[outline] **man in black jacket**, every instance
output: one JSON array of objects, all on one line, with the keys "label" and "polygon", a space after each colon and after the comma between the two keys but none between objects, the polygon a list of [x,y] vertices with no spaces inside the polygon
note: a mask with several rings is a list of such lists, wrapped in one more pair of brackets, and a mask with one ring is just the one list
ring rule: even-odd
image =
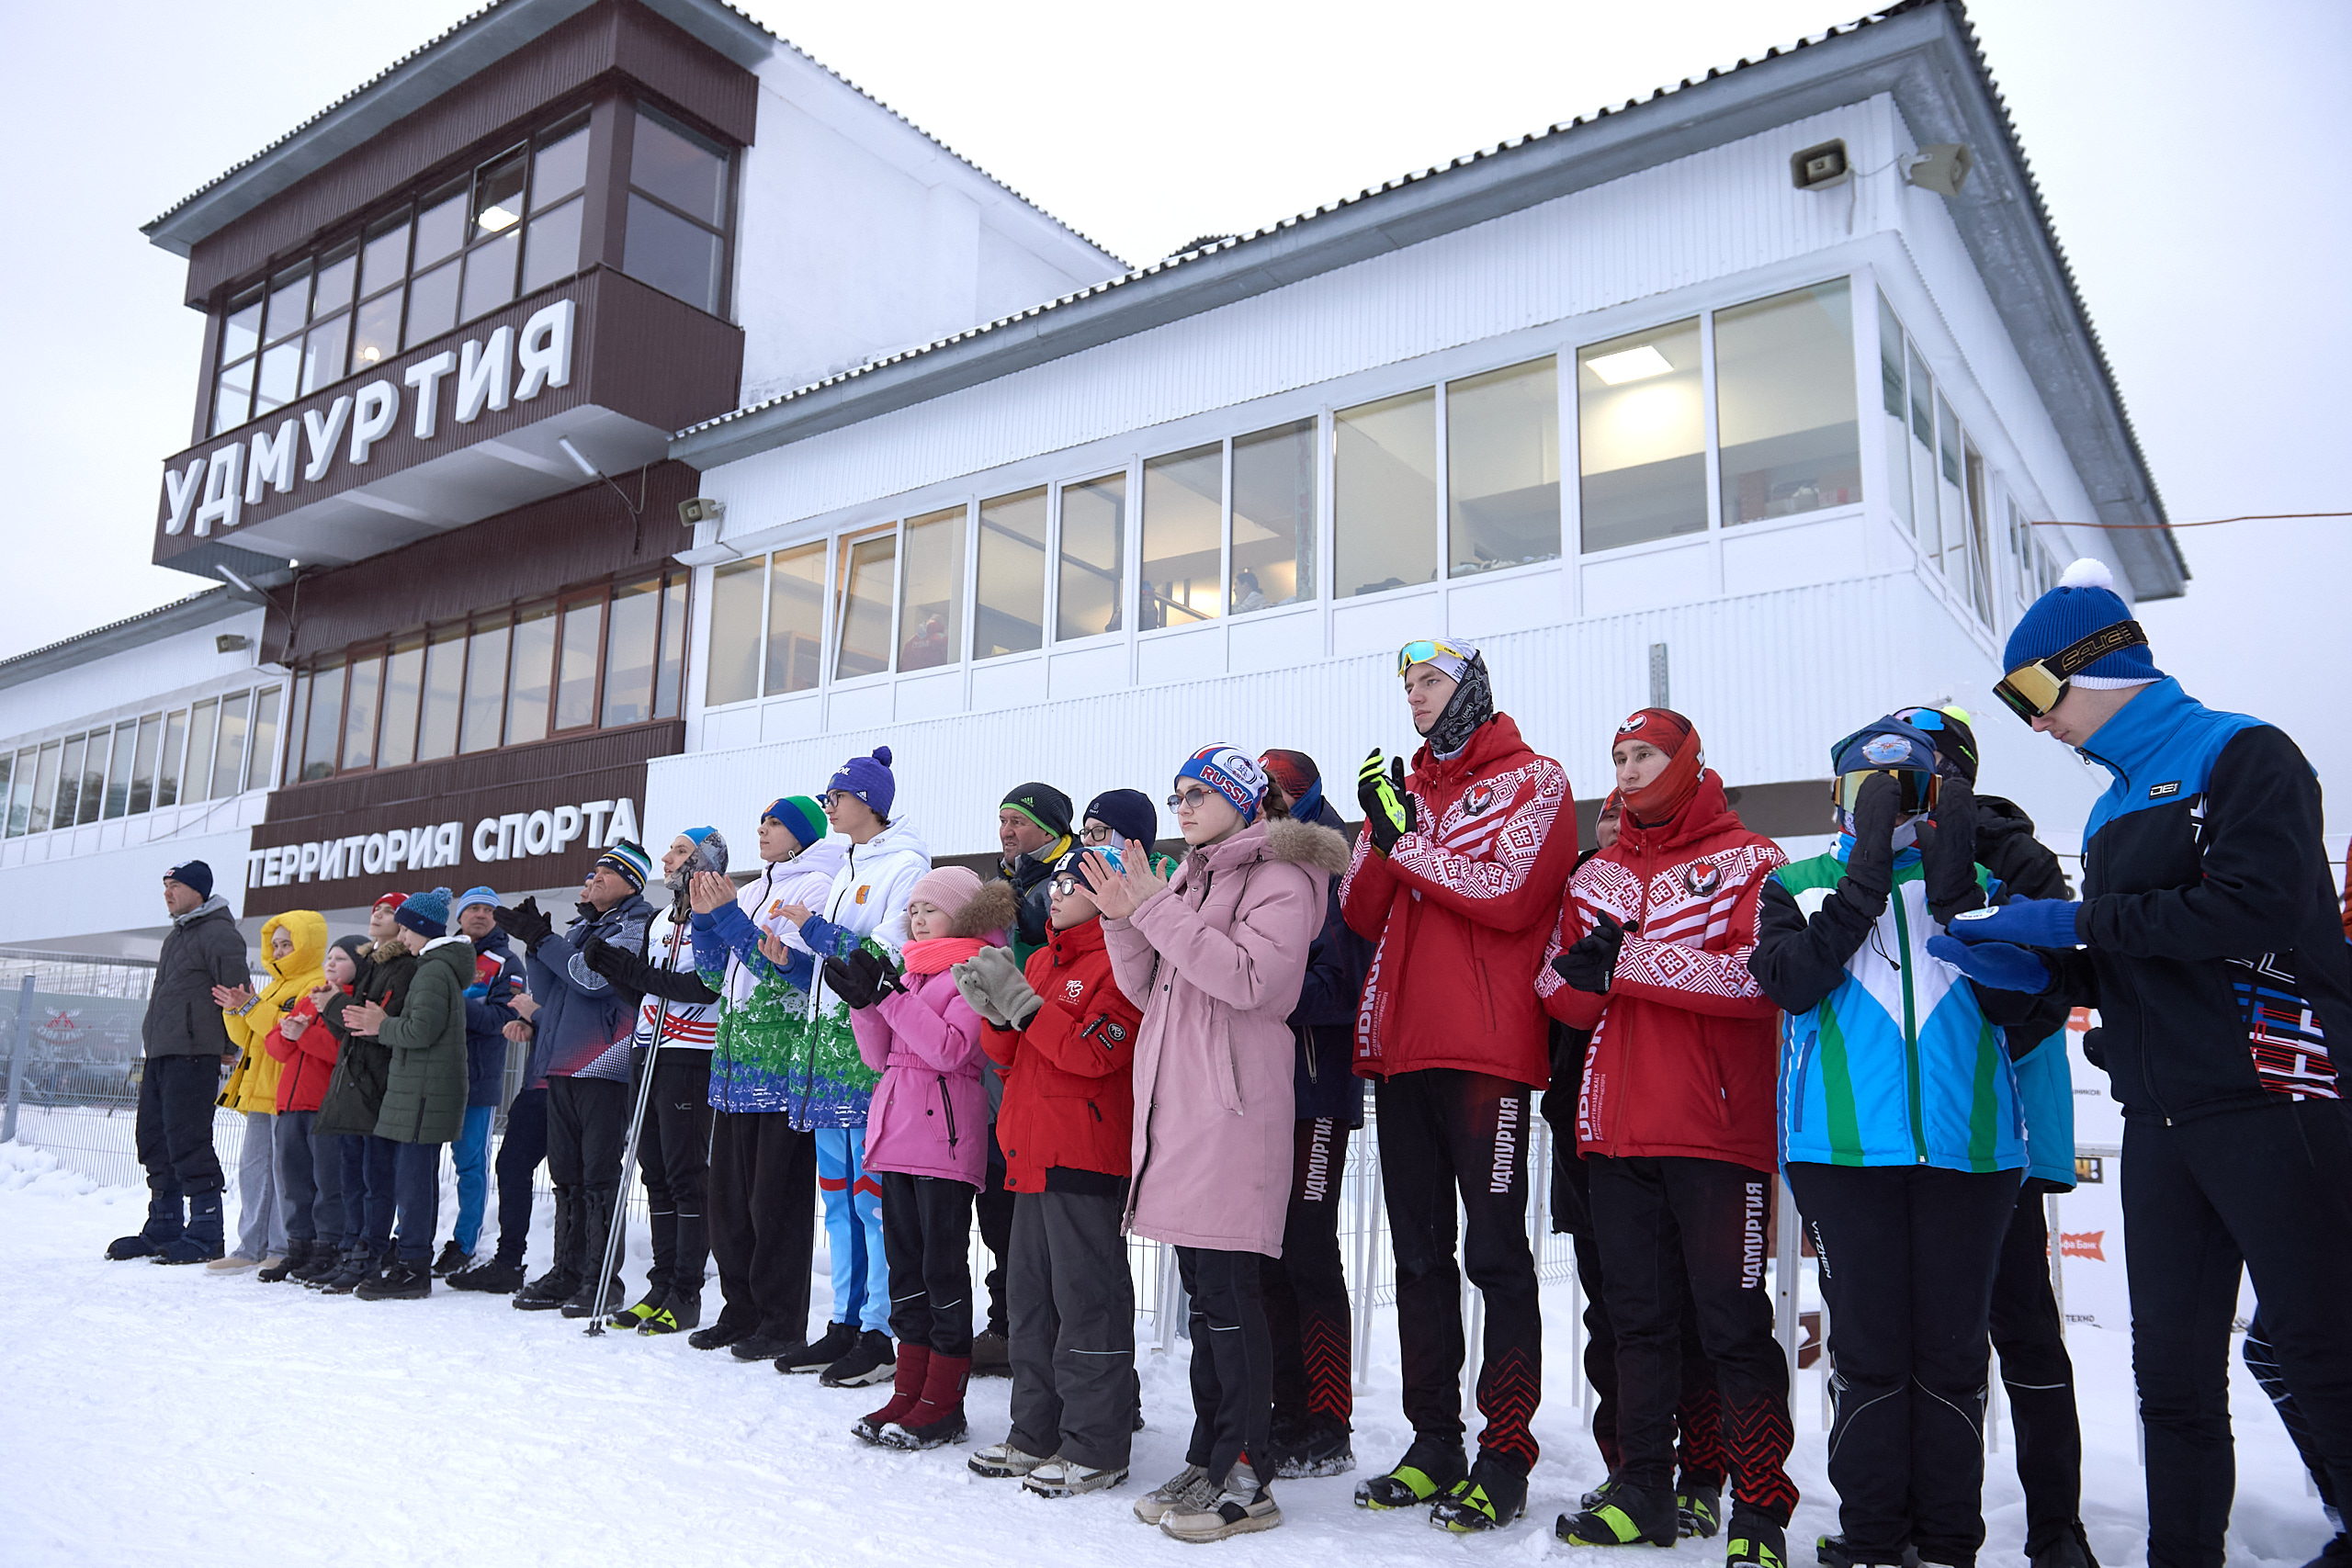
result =
[{"label": "man in black jacket", "polygon": [[142,1032],[144,1053],[134,1141],[152,1191],[148,1217],[141,1231],[110,1243],[107,1257],[117,1260],[144,1258],[169,1264],[190,1264],[223,1257],[222,1195],[225,1179],[212,1140],[213,1110],[221,1063],[234,1055],[212,987],[245,986],[249,978],[246,946],[225,900],[214,894],[212,870],[202,861],[188,861],[165,872],[163,895],[174,926],[164,941]]},{"label": "man in black jacket", "polygon": [[[1955,919],[1934,950],[1982,983],[2099,1009],[2110,1089],[2124,1108],[2123,1199],[2136,1376],[2145,1432],[2150,1568],[2219,1568],[2235,1482],[2225,1368],[2243,1264],[2252,1274],[2273,1348],[2340,1497],[2352,1481],[2352,1346],[2342,1331],[2352,1286],[2352,1147],[2329,1039],[2352,1032],[2352,952],[2343,937],[2322,836],[2321,788],[2307,761],[2284,732],[2248,716],[2206,709],[2154,665],[2143,633],[2098,563],[2081,561],[2029,610],[2010,637],[1996,693],[2021,717],[2105,767],[2114,779],[2086,827],[2083,900],[2023,900]],[[2348,1551],[2340,1533],[2328,1555]]]}]

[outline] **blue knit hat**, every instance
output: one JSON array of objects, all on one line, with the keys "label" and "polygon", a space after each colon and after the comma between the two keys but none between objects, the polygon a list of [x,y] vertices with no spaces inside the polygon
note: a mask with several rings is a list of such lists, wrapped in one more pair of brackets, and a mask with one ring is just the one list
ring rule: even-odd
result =
[{"label": "blue knit hat", "polygon": [[1098,820],[1114,831],[1121,842],[1131,840],[1142,843],[1148,851],[1159,837],[1157,809],[1152,801],[1140,791],[1121,788],[1102,792],[1088,804],[1079,821]]},{"label": "blue knit hat", "polygon": [[484,886],[472,888],[461,895],[455,905],[456,913],[462,915],[466,909],[476,905],[487,905],[494,908],[503,908],[501,897],[490,887]]},{"label": "blue knit hat", "polygon": [[829,825],[818,802],[807,795],[790,795],[775,800],[762,812],[762,820],[774,819],[785,828],[804,850],[823,840],[829,832]]},{"label": "blue knit hat", "polygon": [[1936,748],[1932,739],[1915,726],[1890,716],[1872,722],[1837,743],[1832,750],[1832,774],[1890,769],[1934,773],[1936,769]]},{"label": "blue knit hat", "polygon": [[192,860],[167,869],[164,874],[164,880],[178,882],[191,889],[201,898],[210,898],[214,885],[213,874],[208,863],[200,860]]},{"label": "blue knit hat", "polygon": [[394,919],[398,923],[430,938],[446,936],[451,904],[451,893],[447,887],[437,887],[426,892],[410,894],[394,912]]},{"label": "blue knit hat", "polygon": [[[2058,584],[2028,608],[2008,638],[2003,655],[2003,671],[2013,671],[2052,655],[2102,628],[2133,619],[2132,611],[2112,590],[2112,578],[2103,562],[2084,558],[2066,569]],[[2095,689],[2144,684],[2165,679],[2143,642],[2106,653],[2070,677],[2075,683]]]},{"label": "blue knit hat", "polygon": [[888,745],[876,748],[870,756],[851,758],[828,782],[828,791],[841,791],[858,797],[878,816],[887,818],[895,797],[895,780],[890,769],[892,754]]},{"label": "blue knit hat", "polygon": [[1216,743],[1199,749],[1179,767],[1176,779],[1195,778],[1223,795],[1247,822],[1255,817],[1265,792],[1267,779],[1254,758],[1230,745]]}]

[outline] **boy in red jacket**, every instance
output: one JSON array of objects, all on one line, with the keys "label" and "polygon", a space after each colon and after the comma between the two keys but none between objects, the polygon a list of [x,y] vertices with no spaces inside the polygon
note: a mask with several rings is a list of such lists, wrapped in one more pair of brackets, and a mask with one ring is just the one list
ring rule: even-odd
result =
[{"label": "boy in red jacket", "polygon": [[[1048,940],[1016,975],[1001,949],[954,971],[967,998],[985,1021],[981,1046],[1005,1081],[996,1128],[1015,1206],[1006,1262],[1012,1389],[1011,1434],[970,1457],[969,1469],[989,1478],[1021,1477],[1029,1491],[1054,1498],[1115,1486],[1128,1475],[1139,1391],[1134,1365],[1134,1299],[1121,1222],[1128,1183],[1133,1107],[1131,1071],[1140,1012],[1114,983],[1097,907],[1073,849],[1051,873]],[[1117,863],[1116,849],[1097,850]]]},{"label": "boy in red jacket", "polygon": [[1643,708],[1621,725],[1611,755],[1624,807],[1618,838],[1575,872],[1535,987],[1555,1018],[1591,1033],[1577,1111],[1579,1147],[1589,1162],[1592,1224],[1601,1255],[1604,1303],[1617,1337],[1619,1468],[1579,1515],[1561,1517],[1556,1533],[1573,1545],[1675,1544],[1679,1502],[1712,1519],[1714,1495],[1678,1498],[1673,1483],[1675,1414],[1681,1389],[1682,1277],[1701,1341],[1716,1368],[1726,1456],[1737,1479],[1728,1546],[1730,1563],[1780,1568],[1796,1490],[1782,1468],[1792,1439],[1785,1360],[1776,1342],[1764,1279],[1765,1227],[1776,1156],[1777,1010],[1749,972],[1762,884],[1786,857],[1736,818],[1688,718],[1668,709]]},{"label": "boy in red jacket", "polygon": [[[1380,1158],[1395,1250],[1405,1410],[1417,1437],[1396,1469],[1356,1488],[1357,1506],[1391,1509],[1430,1503],[1431,1522],[1457,1530],[1492,1529],[1519,1517],[1538,1449],[1531,1430],[1542,1375],[1539,1291],[1525,1228],[1526,1157],[1534,1091],[1549,1082],[1548,1024],[1532,987],[1577,845],[1567,778],[1558,762],[1532,752],[1510,718],[1495,711],[1487,670],[1475,646],[1459,639],[1407,643],[1397,663],[1421,745],[1408,778],[1401,758],[1386,774],[1376,749],[1361,773],[1358,795],[1368,816],[1340,890],[1347,926],[1377,943],[1355,1028],[1356,1073],[1374,1079]],[[1485,1345],[1476,1398],[1486,1422],[1476,1468],[1464,1463],[1460,1384],[1464,1346],[1453,1244],[1456,1190],[1467,1217],[1462,1265],[1485,1299]]]}]

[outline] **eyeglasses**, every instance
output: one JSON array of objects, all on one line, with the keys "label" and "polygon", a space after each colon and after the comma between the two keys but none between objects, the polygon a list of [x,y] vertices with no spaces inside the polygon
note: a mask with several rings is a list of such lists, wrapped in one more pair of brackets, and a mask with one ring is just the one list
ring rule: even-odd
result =
[{"label": "eyeglasses", "polygon": [[1171,808],[1185,810],[1197,810],[1200,805],[1215,796],[1215,792],[1205,789],[1192,789],[1170,795],[1166,799],[1166,805]]},{"label": "eyeglasses", "polygon": [[1898,813],[1905,817],[1933,810],[1939,796],[1939,776],[1934,773],[1913,769],[1887,768],[1852,772],[1839,775],[1834,782],[1833,792],[1839,811],[1849,814],[1854,811],[1862,787],[1870,778],[1883,775],[1895,779],[1898,788]]},{"label": "eyeglasses", "polygon": [[1080,841],[1090,846],[1097,846],[1114,843],[1115,837],[1115,830],[1106,826],[1097,825],[1089,825],[1081,828],[1079,834]]},{"label": "eyeglasses", "polygon": [[1423,639],[1407,643],[1398,653],[1397,673],[1401,676],[1415,664],[1430,662],[1441,654],[1466,661],[1474,656],[1442,640]]},{"label": "eyeglasses", "polygon": [[1996,695],[2015,715],[2027,721],[2048,715],[2066,695],[2073,677],[2105,655],[2148,642],[2137,620],[2125,620],[2107,626],[2047,657],[2011,671],[1993,687]]},{"label": "eyeglasses", "polygon": [[1082,892],[1091,894],[1093,890],[1074,874],[1062,874],[1053,878],[1049,885],[1052,895],[1056,897],[1068,897]]}]

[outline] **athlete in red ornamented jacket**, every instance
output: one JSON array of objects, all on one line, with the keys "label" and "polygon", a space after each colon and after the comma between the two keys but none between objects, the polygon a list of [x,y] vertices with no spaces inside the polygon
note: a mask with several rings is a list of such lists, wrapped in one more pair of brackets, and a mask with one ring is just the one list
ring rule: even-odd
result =
[{"label": "athlete in red ornamented jacket", "polygon": [[1675,1543],[1679,1509],[1715,1517],[1721,1477],[1674,1478],[1676,1410],[1683,1397],[1681,1318],[1687,1309],[1716,1372],[1725,1457],[1736,1480],[1728,1560],[1733,1564],[1780,1564],[1796,1491],[1782,1468],[1791,1442],[1786,1364],[1774,1340],[1762,1264],[1776,1152],[1777,1010],[1749,972],[1763,882],[1786,856],[1739,822],[1689,719],[1666,708],[1643,708],[1621,725],[1611,752],[1625,806],[1618,839],[1576,870],[1536,987],[1554,1017],[1591,1032],[1577,1112],[1604,1301],[1616,1340],[1618,1467],[1590,1507],[1559,1522],[1558,1534],[1575,1544]]}]

